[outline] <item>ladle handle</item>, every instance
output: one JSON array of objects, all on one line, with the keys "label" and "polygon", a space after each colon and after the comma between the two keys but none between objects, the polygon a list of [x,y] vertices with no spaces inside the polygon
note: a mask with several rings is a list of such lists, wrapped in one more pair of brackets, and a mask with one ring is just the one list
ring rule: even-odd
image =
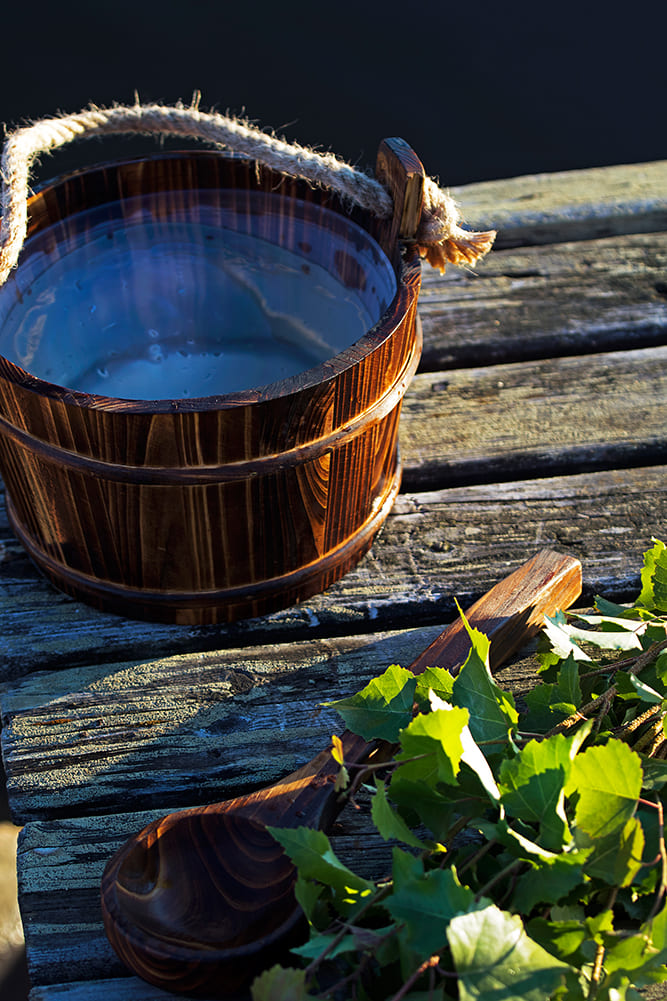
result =
[{"label": "ladle handle", "polygon": [[[545,616],[570,606],[581,595],[582,579],[581,562],[545,548],[491,589],[468,609],[465,616],[469,624],[487,635],[491,641],[490,658],[492,668],[497,668],[540,630]],[[293,803],[286,809],[284,800],[278,826],[327,826],[344,805],[345,797],[334,793],[333,785],[339,767],[328,748],[297,772],[292,774],[275,788],[292,789],[294,794]],[[459,617],[411,664],[410,670],[417,675],[429,667],[441,667],[455,673],[462,667],[470,651],[471,643],[462,621]],[[363,764],[372,753],[375,760],[390,757],[392,746],[379,742],[369,743],[348,730],[341,737],[346,767]]]}]

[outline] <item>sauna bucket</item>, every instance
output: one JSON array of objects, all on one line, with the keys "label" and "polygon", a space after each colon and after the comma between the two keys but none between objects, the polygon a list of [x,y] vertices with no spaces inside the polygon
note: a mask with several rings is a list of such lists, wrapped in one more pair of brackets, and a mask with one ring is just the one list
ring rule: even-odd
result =
[{"label": "sauna bucket", "polygon": [[[187,624],[224,622],[274,611],[323,590],[350,569],[368,549],[399,491],[398,426],[402,397],[418,363],[421,346],[416,310],[420,279],[419,254],[400,239],[406,216],[406,178],[418,176],[422,165],[401,140],[388,140],[379,148],[377,176],[394,196],[394,218],[385,221],[341,203],[335,193],[235,156],[203,151],[168,154],[81,170],[47,186],[29,198],[29,234],[16,269],[0,292],[0,457],[11,526],[35,563],[58,588],[99,608],[134,617]],[[342,331],[320,335],[311,304],[294,322],[305,330],[306,348],[285,336],[286,365],[252,334],[253,309],[283,323],[289,306],[281,292],[285,269],[322,283],[338,324],[337,290],[349,300]],[[216,338],[222,312],[232,316],[242,298],[232,344]],[[226,299],[216,298],[217,254],[228,257]],[[250,279],[243,271],[243,254],[265,248],[269,264],[256,259]],[[150,259],[170,239],[170,263]]]}]

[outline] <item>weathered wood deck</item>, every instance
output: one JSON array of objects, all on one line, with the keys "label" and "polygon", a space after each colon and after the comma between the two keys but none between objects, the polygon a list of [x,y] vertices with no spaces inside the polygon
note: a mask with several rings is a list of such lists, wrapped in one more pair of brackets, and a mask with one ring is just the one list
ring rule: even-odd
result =
[{"label": "weathered wood deck", "polygon": [[[545,545],[570,553],[583,561],[585,603],[597,592],[621,601],[637,591],[642,553],[667,527],[667,162],[479,184],[455,191],[472,225],[500,227],[497,248],[475,273],[453,270],[443,278],[425,269],[420,307],[425,343],[421,369],[406,396],[401,426],[403,492],[372,550],[352,572],[325,593],[284,612],[230,626],[178,627],[135,622],[96,612],[57,593],[37,575],[0,514],[0,666],[3,752],[14,821],[23,825],[18,858],[20,896],[33,989],[30,1001],[136,1001],[167,996],[128,975],[106,944],[99,912],[99,877],[113,849],[151,817],[175,808],[205,802],[272,781],[312,756],[339,724],[319,702],[351,692],[390,662],[409,663],[455,614],[454,598],[466,604]],[[363,818],[349,809],[341,816],[337,844],[354,856],[363,835]],[[528,684],[530,659],[506,668],[501,677],[514,687]],[[363,841],[367,872],[381,865],[381,848]]]}]

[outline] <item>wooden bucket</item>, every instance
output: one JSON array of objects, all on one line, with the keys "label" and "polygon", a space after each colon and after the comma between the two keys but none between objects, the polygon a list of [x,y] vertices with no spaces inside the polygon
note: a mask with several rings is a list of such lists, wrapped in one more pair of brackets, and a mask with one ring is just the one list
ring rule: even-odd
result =
[{"label": "wooden bucket", "polygon": [[[188,624],[228,621],[278,610],[322,590],[343,575],[366,552],[391,507],[399,487],[398,426],[402,397],[419,361],[421,340],[416,311],[421,272],[417,251],[400,240],[416,228],[423,170],[412,152],[401,140],[386,140],[378,154],[378,176],[395,198],[394,219],[385,222],[342,205],[334,194],[235,157],[206,152],[179,153],[82,170],[44,188],[29,200],[29,234],[16,271],[0,293],[0,462],[12,528],[36,564],[58,588],[97,607],[133,617]],[[138,200],[159,196],[155,230],[163,222],[164,205],[197,215],[203,204],[214,211],[221,191],[233,208],[231,228],[243,228],[257,198],[272,198],[272,222],[260,238],[279,239],[306,271],[312,266],[326,269],[358,299],[371,300],[389,270],[396,290],[375,321],[351,344],[315,365],[265,385],[202,396],[146,399],[104,395],[30,369],[39,352],[40,331],[33,324],[18,356],[6,350],[5,323],[14,306],[33,291],[21,285],[23,269],[41,238],[40,251],[56,261],[71,249],[74,221],[83,212],[136,205]],[[304,217],[323,232],[316,262],[300,227]],[[63,325],[63,343],[52,355],[88,351],[64,343],[75,336],[74,323]],[[111,345],[116,335],[113,321],[107,333]]]}]

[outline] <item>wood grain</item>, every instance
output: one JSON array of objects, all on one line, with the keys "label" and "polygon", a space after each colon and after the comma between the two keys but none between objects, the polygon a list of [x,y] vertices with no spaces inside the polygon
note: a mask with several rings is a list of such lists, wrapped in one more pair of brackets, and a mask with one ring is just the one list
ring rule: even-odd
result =
[{"label": "wood grain", "polygon": [[[160,621],[197,625],[274,611],[324,588],[359,561],[387,514],[399,487],[397,432],[402,397],[419,360],[422,340],[415,321],[421,267],[415,250],[399,257],[395,240],[388,250],[396,265],[397,293],[380,321],[349,348],[314,369],[268,387],[198,400],[128,401],[85,395],[38,380],[6,359],[0,358],[0,460],[12,526],[33,559],[55,584],[100,608]],[[164,157],[80,173],[30,200],[31,235],[59,219],[63,228],[76,208],[104,204],[106,199],[168,191],[177,203],[189,191],[195,213],[200,192],[225,183],[237,196],[237,217],[243,216],[248,190],[271,190],[289,195],[304,186],[266,170],[258,175],[249,163],[203,154]],[[414,174],[413,152],[387,144],[383,157],[387,185],[399,190],[404,157]],[[317,206],[336,204],[326,191],[310,188],[307,203],[317,225],[326,223]],[[361,288],[373,275],[355,273],[354,280]],[[403,216],[402,191],[396,210]],[[367,218],[373,232],[379,224]]]},{"label": "wood grain", "polygon": [[556,243],[570,240],[604,238],[616,235],[667,230],[667,159],[643,164],[623,165],[516,177],[453,188],[451,194],[464,206],[466,223],[475,229],[492,227],[498,230],[496,247]]},{"label": "wood grain", "polygon": [[[23,831],[20,861],[21,889],[35,1001],[132,1000],[170,996],[121,973],[104,941],[96,890],[105,861],[127,835],[155,816],[219,789],[222,797],[234,789],[232,770],[221,768],[219,750],[245,767],[257,763],[258,783],[269,782],[317,749],[318,734],[336,721],[312,713],[327,691],[344,693],[376,672],[379,660],[406,663],[455,613],[453,597],[468,605],[491,585],[500,567],[511,569],[544,544],[582,558],[585,603],[597,592],[622,600],[636,595],[642,553],[667,522],[664,429],[649,420],[645,437],[637,436],[631,400],[641,409],[650,396],[662,414],[661,372],[642,351],[664,344],[667,162],[470,185],[454,192],[472,228],[501,227],[495,251],[472,274],[451,271],[443,278],[426,273],[419,305],[426,337],[423,374],[408,396],[418,401],[409,438],[402,445],[403,459],[428,488],[403,492],[372,548],[357,567],[323,594],[285,611],[230,625],[186,627],[141,623],[97,612],[52,590],[37,574],[10,533],[0,504],[0,677],[16,680],[3,692],[3,721],[12,799],[20,816],[44,818],[59,810],[62,819],[30,821]],[[505,400],[517,400],[523,391],[517,361],[552,361],[525,371],[552,435],[539,440],[535,409],[525,395],[532,465],[522,464],[523,404],[492,430],[475,423],[475,406],[492,414],[504,391],[479,366],[502,365],[512,377]],[[418,424],[428,413],[448,435],[447,420],[428,406],[433,384],[442,403],[452,384],[461,457],[459,488],[450,486],[456,452],[435,441],[443,466],[430,463],[428,427],[420,440]],[[594,388],[605,385],[605,356],[618,352],[624,359],[611,363],[605,392],[624,416],[631,445],[625,448],[622,421],[614,422],[609,443]],[[347,826],[359,815],[345,812],[338,847],[382,864],[361,828]],[[520,664],[502,672],[503,683],[522,686],[530,681],[530,667]],[[115,813],[147,801],[155,803],[155,815]],[[494,483],[505,448],[507,481]],[[485,466],[485,449],[493,450],[495,472]],[[460,371],[468,366],[479,371],[474,384]]]},{"label": "wood grain", "polygon": [[475,272],[450,269],[444,278],[425,268],[418,306],[425,338],[421,372],[540,358],[581,355],[665,344],[667,337],[667,233],[661,232],[505,250],[494,250]]},{"label": "wood grain", "polygon": [[667,520],[667,477],[662,466],[473,486],[401,495],[373,548],[357,567],[323,593],[290,609],[264,617],[216,627],[184,627],[139,623],[97,611],[63,596],[37,577],[19,546],[5,536],[0,595],[0,677],[9,680],[39,669],[153,657],[160,654],[205,650],[351,632],[388,629],[445,621],[455,613],[454,596],[467,603],[480,596],[493,582],[494,569],[516,567],[540,546],[549,545],[584,558],[584,598],[590,601],[596,592],[622,601],[637,592],[643,551]]},{"label": "wood grain", "polygon": [[[153,997],[153,988],[131,975],[115,955],[104,933],[100,908],[100,881],[107,861],[128,837],[158,816],[155,811],[120,814],[105,818],[74,819],[30,824],[20,834],[20,859],[24,918],[32,981],[39,986],[79,979],[92,987],[96,979],[119,978],[119,983],[137,993],[133,997]],[[390,862],[391,847],[372,834],[369,811],[361,796],[361,811],[345,810],[331,838],[338,855],[361,874],[370,878],[383,873]],[[170,995],[155,988],[156,997],[167,999]]]},{"label": "wood grain", "polygon": [[442,374],[417,374],[406,403],[399,437],[405,460],[404,483],[406,490],[431,489],[450,484],[539,476],[666,461],[667,457],[667,345],[635,351],[620,351],[531,362],[460,369]]}]

